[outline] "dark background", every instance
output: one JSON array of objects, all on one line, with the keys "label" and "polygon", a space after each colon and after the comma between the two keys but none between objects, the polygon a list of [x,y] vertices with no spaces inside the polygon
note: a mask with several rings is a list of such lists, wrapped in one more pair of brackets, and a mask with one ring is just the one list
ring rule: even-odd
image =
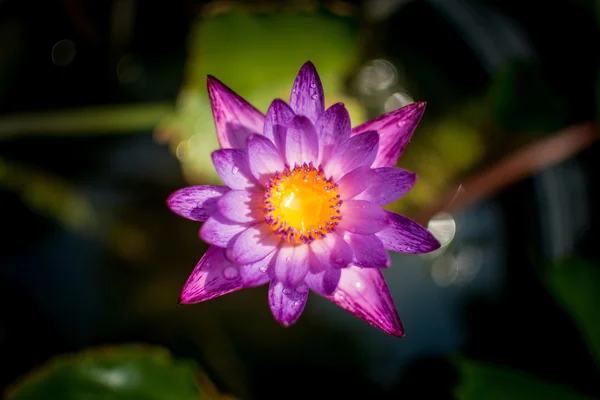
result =
[{"label": "dark background", "polygon": [[[422,315],[423,324],[404,324],[423,344],[380,381],[372,376],[378,362],[375,348],[361,345],[364,331],[348,328],[348,324],[363,324],[356,318],[325,324],[310,311],[291,329],[282,329],[271,320],[263,287],[200,305],[183,307],[177,305],[178,291],[206,246],[197,239],[197,225],[179,219],[166,208],[164,200],[173,191],[188,184],[169,145],[157,141],[152,129],[117,133],[45,134],[11,132],[3,127],[0,139],[0,159],[61,180],[95,205],[100,223],[89,233],[67,228],[51,215],[42,215],[23,199],[24,188],[5,177],[0,188],[0,215],[4,232],[0,249],[0,387],[4,388],[54,356],[98,345],[141,342],[165,346],[177,357],[196,359],[220,389],[242,398],[267,398],[278,392],[284,397],[450,398],[462,380],[451,359],[456,355],[510,367],[594,397],[600,397],[597,366],[576,324],[546,289],[539,272],[572,254],[597,263],[598,199],[598,145],[593,143],[564,161],[532,174],[473,204],[456,210],[456,219],[463,218],[464,236],[459,226],[452,246],[479,245],[498,275],[489,275],[491,291],[439,287],[425,295],[442,296],[452,289],[461,297],[450,317],[455,334],[435,328],[436,315]],[[487,131],[481,134],[486,147],[485,157],[460,174],[447,187],[478,174],[518,147],[549,137],[558,130],[596,119],[599,60],[598,22],[593,1],[566,1],[535,4],[515,1],[450,2],[412,1],[394,8],[378,20],[365,17],[369,2],[341,2],[354,14],[363,34],[359,60],[346,79],[349,95],[356,95],[351,84],[354,72],[372,58],[402,59],[407,79],[417,81],[419,98],[429,101],[424,119],[433,121],[462,108],[495,85],[506,90],[511,107],[492,108]],[[134,1],[131,28],[125,40],[113,39],[116,1],[50,0],[46,1],[0,0],[0,127],[9,115],[94,106],[157,102],[175,103],[183,83],[191,28],[214,2],[183,0],[167,2]],[[114,221],[136,228],[151,239],[144,254],[113,251],[135,245],[115,234]],[[124,55],[132,55],[143,68],[143,79],[130,84],[118,78],[117,65]],[[51,60],[53,45],[66,38],[77,45],[73,61],[61,67]],[[501,18],[509,19],[528,43],[516,48],[507,44]],[[509,89],[500,70],[514,59],[518,59],[508,74],[515,89]],[[423,299],[418,296],[398,308],[418,311]],[[488,205],[494,210],[489,220],[472,217]],[[461,26],[466,10],[474,9],[477,21]],[[312,2],[310,10],[331,10],[331,3]],[[484,32],[493,39],[480,48],[473,44]],[[267,2],[253,2],[248,7],[262,10]],[[450,336],[456,337],[441,348],[435,344]],[[390,351],[410,345],[408,337]],[[528,49],[524,58],[515,57],[521,47]],[[331,306],[326,313],[343,313]],[[558,193],[561,199],[546,200]]]}]

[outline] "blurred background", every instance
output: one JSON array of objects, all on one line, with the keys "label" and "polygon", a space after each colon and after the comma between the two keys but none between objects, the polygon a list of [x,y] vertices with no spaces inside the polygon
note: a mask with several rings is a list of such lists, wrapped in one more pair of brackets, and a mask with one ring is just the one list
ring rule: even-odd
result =
[{"label": "blurred background", "polygon": [[[168,3],[131,0],[0,0],[0,216],[4,230],[0,247],[0,387],[8,399],[237,399],[292,398],[584,399],[600,397],[600,281],[598,189],[600,156],[596,123],[600,110],[600,0],[575,0],[539,4],[497,0],[231,1],[174,0]],[[327,105],[344,101],[355,125],[415,101],[428,101],[425,115],[398,165],[419,174],[414,190],[389,207],[427,225],[444,247],[424,256],[393,255],[393,266],[384,272],[407,333],[404,339],[389,337],[313,293],[301,318],[291,329],[280,328],[269,312],[266,287],[249,289],[196,305],[178,306],[180,288],[207,247],[198,237],[199,224],[177,217],[164,205],[168,194],[184,186],[218,182],[208,155],[218,147],[204,80],[211,73],[265,112],[272,98],[287,98],[297,70],[307,59],[314,62],[323,80]]]}]

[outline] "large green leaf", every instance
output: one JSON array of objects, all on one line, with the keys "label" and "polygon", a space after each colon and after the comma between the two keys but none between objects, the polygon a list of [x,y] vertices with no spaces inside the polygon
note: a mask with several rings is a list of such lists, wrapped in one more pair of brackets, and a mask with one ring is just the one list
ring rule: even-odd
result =
[{"label": "large green leaf", "polygon": [[558,302],[570,315],[582,334],[595,358],[596,362],[600,367],[600,320],[599,316],[600,304],[600,267],[585,260],[576,258],[571,258],[545,271],[544,278],[548,288]]},{"label": "large green leaf", "polygon": [[343,101],[348,109],[354,125],[364,122],[364,109],[352,97],[344,95],[344,80],[357,61],[359,48],[358,24],[355,18],[335,14],[319,9],[293,11],[275,8],[269,11],[255,11],[249,7],[235,6],[225,12],[205,16],[194,26],[189,41],[189,58],[186,65],[186,80],[179,96],[176,112],[157,129],[158,134],[169,139],[172,147],[183,164],[184,170],[190,180],[204,182],[211,179],[218,181],[211,162],[210,152],[218,148],[218,144],[206,87],[206,75],[213,75],[242,96],[264,113],[275,97],[287,100],[297,71],[308,60],[312,61],[318,70],[324,87],[326,104]]},{"label": "large green leaf", "polygon": [[568,400],[584,400],[588,398],[569,389],[540,379],[521,372],[502,367],[470,360],[461,359],[457,362],[461,376],[461,384],[456,393],[456,398],[460,400],[516,400],[545,399]]},{"label": "large green leaf", "polygon": [[141,345],[125,345],[89,350],[76,355],[60,357],[51,361],[40,369],[26,377],[7,393],[7,400],[35,400],[39,399],[84,400],[181,400],[222,399],[212,384],[200,372],[194,363],[173,359],[169,352],[161,348]]}]

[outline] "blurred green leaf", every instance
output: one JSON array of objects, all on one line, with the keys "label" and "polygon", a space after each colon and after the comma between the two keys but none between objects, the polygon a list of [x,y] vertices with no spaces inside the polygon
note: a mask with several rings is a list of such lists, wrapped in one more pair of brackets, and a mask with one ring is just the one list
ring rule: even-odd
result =
[{"label": "blurred green leaf", "polygon": [[552,399],[561,400],[584,400],[589,398],[569,389],[511,369],[494,365],[470,360],[461,359],[456,362],[462,379],[456,394],[457,400],[508,400]]},{"label": "blurred green leaf", "polygon": [[493,115],[498,122],[504,129],[515,132],[551,132],[563,127],[566,117],[567,107],[563,100],[556,95],[548,83],[544,81],[537,65],[521,60],[513,60],[505,65],[496,75],[493,79],[492,85],[489,91],[489,100]]},{"label": "blurred green leaf", "polygon": [[21,134],[50,134],[54,135],[95,134],[118,133],[154,129],[157,124],[173,111],[174,105],[166,103],[152,103],[148,104],[139,104],[108,106],[101,106],[52,112],[41,112],[4,115],[0,115],[0,139]]},{"label": "blurred green leaf", "polygon": [[195,363],[173,359],[169,352],[162,348],[140,345],[125,345],[89,350],[76,355],[59,357],[28,376],[8,392],[7,400],[35,400],[39,399],[86,400],[106,399],[117,400],[180,400],[223,399],[209,380],[201,375]]},{"label": "blurred green leaf", "polygon": [[580,258],[571,258],[545,271],[544,278],[546,285],[556,300],[570,315],[580,330],[595,358],[596,363],[600,367],[600,320],[599,316],[600,304],[600,267]]},{"label": "blurred green leaf", "polygon": [[356,100],[344,94],[344,80],[358,58],[359,42],[358,21],[354,18],[321,10],[302,11],[280,10],[259,12],[238,6],[226,12],[207,16],[199,20],[192,31],[190,38],[186,82],[179,96],[176,112],[165,120],[156,131],[160,136],[170,140],[171,147],[183,165],[184,171],[190,180],[217,180],[210,157],[210,152],[219,148],[206,88],[206,75],[213,75],[235,91],[264,113],[276,97],[287,101],[297,71],[308,59],[316,65],[324,87],[326,103],[331,104],[342,101],[347,105],[354,126],[365,121],[365,111]]}]

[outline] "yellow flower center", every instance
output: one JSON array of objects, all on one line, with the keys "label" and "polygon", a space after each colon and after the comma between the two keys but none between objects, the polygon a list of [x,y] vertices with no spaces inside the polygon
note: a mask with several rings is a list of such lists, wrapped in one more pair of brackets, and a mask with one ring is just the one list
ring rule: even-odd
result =
[{"label": "yellow flower center", "polygon": [[264,206],[265,220],[274,232],[284,240],[290,243],[309,243],[314,240],[323,238],[326,234],[333,231],[341,218],[339,209],[342,203],[337,187],[331,178],[327,179],[321,169],[317,169],[311,164],[304,164],[291,169],[287,167],[281,172],[276,173],[271,179],[265,192],[264,199]]}]

